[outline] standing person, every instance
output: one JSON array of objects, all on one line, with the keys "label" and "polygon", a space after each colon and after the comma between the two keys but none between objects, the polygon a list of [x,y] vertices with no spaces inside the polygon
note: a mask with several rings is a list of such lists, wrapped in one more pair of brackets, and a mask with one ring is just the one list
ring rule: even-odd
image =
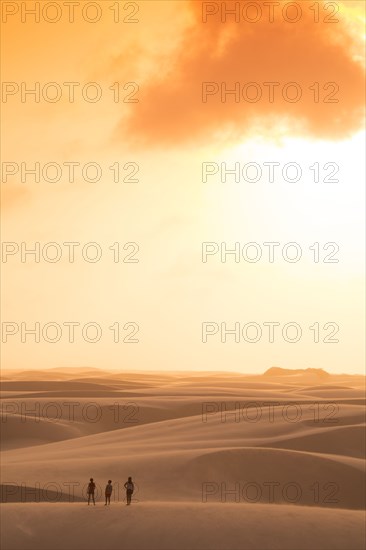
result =
[{"label": "standing person", "polygon": [[105,506],[110,505],[110,500],[113,488],[112,485],[112,480],[108,480],[108,484],[106,485],[105,492]]},{"label": "standing person", "polygon": [[90,504],[90,500],[91,498],[95,506],[95,500],[94,496],[95,490],[96,485],[95,484],[93,478],[90,478],[90,482],[89,482],[87,490],[88,496],[88,505]]},{"label": "standing person", "polygon": [[128,479],[124,486],[126,490],[126,493],[127,505],[130,505],[131,503],[131,499],[134,489],[134,484],[131,477],[128,477]]}]

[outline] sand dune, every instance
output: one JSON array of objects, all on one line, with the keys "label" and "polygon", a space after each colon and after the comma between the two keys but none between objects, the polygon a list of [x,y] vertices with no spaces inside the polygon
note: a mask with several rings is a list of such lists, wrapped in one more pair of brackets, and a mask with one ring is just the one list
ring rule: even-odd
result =
[{"label": "sand dune", "polygon": [[[83,504],[39,504],[33,505],[11,504],[4,506],[5,527],[2,533],[2,542],[8,550],[17,550],[25,548],[31,550],[63,550],[67,548],[85,550],[119,550],[123,548],[127,550],[276,550],[363,550],[365,531],[362,512],[339,510],[334,511],[286,506],[221,504],[167,504],[157,503],[140,503],[133,507],[88,507]],[[39,536],[39,526],[42,526],[42,537]]]},{"label": "sand dune", "polygon": [[276,442],[272,442],[271,446],[283,448],[288,448],[296,450],[306,450],[313,451],[317,453],[329,453],[360,458],[365,458],[365,424],[361,424],[357,426],[349,426],[332,428],[325,431],[325,433],[317,433],[305,434],[301,437],[293,437]]},{"label": "sand dune", "polygon": [[56,381],[6,381],[1,383],[1,387],[2,391],[27,391],[27,392],[36,390],[37,392],[64,391],[83,391],[94,390],[98,391],[105,390],[113,390],[112,386],[107,386],[100,384],[75,381],[62,381],[64,382]]},{"label": "sand dune", "polygon": [[[261,377],[222,373],[127,374],[63,369],[35,373],[34,377],[5,380],[2,384],[2,513],[8,524],[2,535],[7,549],[94,548],[109,550],[122,547],[127,550],[248,549],[303,549],[325,550],[362,548],[362,510],[365,505],[365,409],[362,377],[322,375],[320,384],[314,385],[313,374],[300,373]],[[85,504],[86,483],[92,475],[97,483],[97,507],[90,509]],[[124,482],[128,475],[133,476],[136,486],[131,509],[124,507]],[[108,478],[112,478],[114,490],[111,508],[106,510],[103,505],[103,489]],[[65,531],[60,528],[60,518],[70,527]],[[72,539],[76,532],[81,534],[74,546]]]}]

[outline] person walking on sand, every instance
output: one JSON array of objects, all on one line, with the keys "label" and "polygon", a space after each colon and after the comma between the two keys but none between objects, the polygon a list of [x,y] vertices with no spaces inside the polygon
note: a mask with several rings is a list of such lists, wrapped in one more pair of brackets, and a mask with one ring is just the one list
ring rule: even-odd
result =
[{"label": "person walking on sand", "polygon": [[94,496],[95,490],[96,485],[95,484],[93,478],[90,478],[90,482],[89,482],[87,490],[88,498],[88,505],[90,505],[90,500],[92,499],[94,506],[95,504],[95,500]]},{"label": "person walking on sand", "polygon": [[128,479],[124,486],[126,490],[126,495],[127,505],[130,505],[133,492],[134,492],[134,484],[131,477],[128,477]]},{"label": "person walking on sand", "polygon": [[105,506],[110,505],[110,500],[113,488],[112,485],[112,480],[108,480],[108,484],[106,485],[105,492]]}]

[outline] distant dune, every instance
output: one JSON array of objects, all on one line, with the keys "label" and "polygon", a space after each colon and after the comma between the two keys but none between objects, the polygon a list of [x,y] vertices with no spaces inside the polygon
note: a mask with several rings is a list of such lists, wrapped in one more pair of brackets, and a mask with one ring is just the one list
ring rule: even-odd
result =
[{"label": "distant dune", "polygon": [[264,376],[292,376],[296,375],[311,376],[315,376],[321,378],[327,378],[331,375],[323,369],[310,368],[304,369],[287,369],[279,367],[272,367],[265,371]]}]

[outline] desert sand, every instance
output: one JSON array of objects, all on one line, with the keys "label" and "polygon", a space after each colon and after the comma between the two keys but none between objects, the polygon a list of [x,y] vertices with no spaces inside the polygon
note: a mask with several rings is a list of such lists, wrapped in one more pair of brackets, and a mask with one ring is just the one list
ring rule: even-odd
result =
[{"label": "desert sand", "polygon": [[[115,373],[97,369],[65,369],[41,371],[4,371],[1,386],[2,417],[1,488],[2,545],[5,550],[49,549],[66,550],[90,549],[101,550],[247,550],[362,550],[365,546],[365,409],[364,376],[330,375],[321,370],[290,371],[271,369],[261,376],[219,372]],[[136,482],[132,505],[127,508],[123,485],[129,475]],[[86,504],[86,486],[91,476],[97,484],[96,506]],[[110,506],[104,507],[104,486],[112,478],[114,490]]]}]

